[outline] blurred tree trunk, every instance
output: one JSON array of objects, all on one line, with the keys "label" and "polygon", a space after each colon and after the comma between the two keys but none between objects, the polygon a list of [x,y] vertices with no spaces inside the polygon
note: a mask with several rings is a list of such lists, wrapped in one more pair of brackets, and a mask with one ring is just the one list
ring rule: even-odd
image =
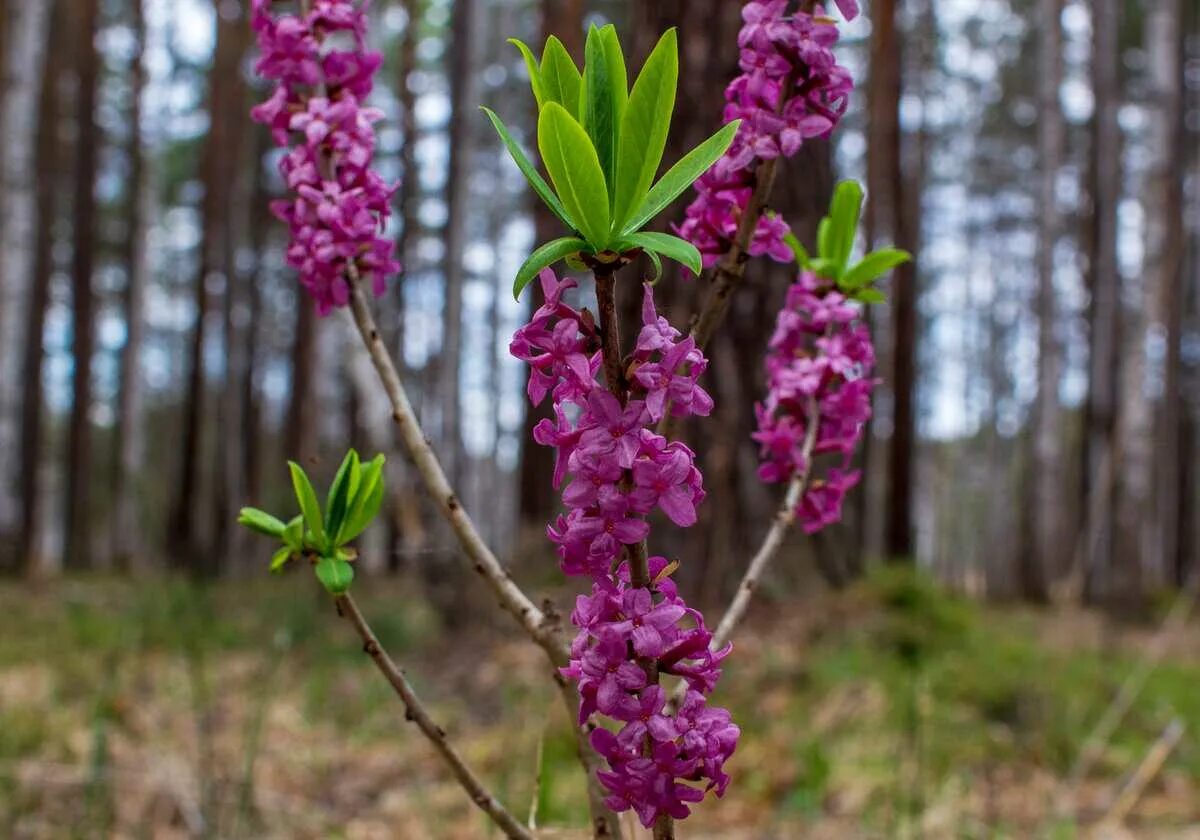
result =
[{"label": "blurred tree trunk", "polygon": [[[401,371],[405,373],[405,334],[407,309],[403,285],[415,268],[420,227],[419,212],[420,184],[416,158],[416,150],[419,134],[416,112],[416,100],[411,81],[419,66],[417,51],[425,6],[423,0],[405,0],[406,22],[399,53],[399,73],[396,84],[400,106],[400,122],[402,137],[400,156],[402,179],[399,194],[400,235],[398,243],[398,253],[404,268],[391,293],[395,301],[394,331],[390,342]],[[388,566],[389,571],[398,571],[402,557],[419,552],[425,539],[420,514],[420,498],[414,491],[410,468],[404,458],[390,458],[386,467],[391,509]]]},{"label": "blurred tree trunk", "polygon": [[286,438],[286,457],[304,464],[311,463],[316,457],[316,412],[313,402],[314,386],[313,375],[316,367],[317,333],[322,321],[317,317],[313,301],[305,290],[297,284],[295,288],[295,300],[296,314],[292,352],[292,374]]},{"label": "blurred tree trunk", "polygon": [[267,357],[261,332],[264,312],[264,287],[270,277],[265,268],[269,254],[270,232],[275,220],[269,209],[271,190],[264,168],[264,158],[271,147],[269,135],[251,122],[249,129],[252,135],[250,146],[254,151],[251,162],[252,192],[249,217],[248,246],[254,262],[247,281],[249,310],[243,338],[244,369],[241,386],[244,407],[242,437],[246,444],[242,470],[242,481],[247,503],[262,505],[262,475],[263,401],[259,386],[259,373]]},{"label": "blurred tree trunk", "polygon": [[1148,556],[1150,579],[1158,586],[1175,583],[1179,566],[1179,530],[1181,521],[1180,468],[1182,396],[1182,339],[1183,275],[1185,259],[1184,204],[1184,68],[1185,34],[1182,0],[1160,0],[1147,15],[1147,51],[1150,61],[1152,119],[1151,128],[1152,166],[1148,176],[1144,206],[1147,222],[1145,281],[1149,288],[1150,337],[1162,348],[1154,353],[1156,368],[1150,377],[1155,397],[1153,425],[1153,488]]},{"label": "blurred tree trunk", "polygon": [[206,555],[205,571],[211,574],[223,573],[231,562],[237,563],[243,556],[248,532],[236,525],[237,514],[247,495],[242,466],[248,449],[254,448],[254,441],[245,437],[247,404],[244,400],[247,372],[250,366],[246,335],[253,292],[252,276],[241,271],[237,263],[237,253],[247,242],[243,234],[252,226],[252,202],[257,192],[253,177],[247,178],[246,173],[257,172],[254,138],[262,135],[248,118],[246,104],[233,98],[229,103],[230,136],[235,142],[222,158],[219,176],[227,191],[221,233],[222,248],[220,269],[224,278],[223,343],[224,369],[216,412],[216,451],[212,534],[215,549]]},{"label": "blurred tree trunk", "polygon": [[[547,477],[553,474],[554,454],[550,448],[538,445],[533,440],[533,429],[540,420],[550,416],[549,400],[537,408],[530,405],[521,395],[526,408],[521,437],[521,459],[519,475],[519,496],[520,526],[531,533],[540,533],[558,505],[557,495]],[[541,0],[543,40],[553,34],[559,38],[577,63],[582,63],[584,0]],[[561,223],[540,200],[533,200],[533,211],[536,243],[541,244],[560,235]],[[531,125],[536,121],[536,107],[531,97]],[[537,146],[532,140],[536,133],[531,132],[525,145],[531,149]],[[534,291],[529,300],[537,295]]]},{"label": "blurred tree trunk", "polygon": [[1062,163],[1065,127],[1058,96],[1062,77],[1062,0],[1039,0],[1038,55],[1038,140],[1040,169],[1038,201],[1037,274],[1038,359],[1036,396],[1033,410],[1026,503],[1029,507],[1026,517],[1029,534],[1026,549],[1021,550],[1020,583],[1023,597],[1040,602],[1048,599],[1048,587],[1056,557],[1061,553],[1062,491],[1059,388],[1061,356],[1057,334],[1058,309],[1055,287],[1055,252],[1061,227],[1057,206],[1057,179]]},{"label": "blurred tree trunk", "polygon": [[62,76],[64,71],[63,18],[60,0],[50,0],[50,42],[44,54],[41,78],[35,158],[36,188],[36,208],[34,258],[27,318],[28,337],[23,351],[21,379],[22,383],[19,491],[22,509],[17,559],[23,572],[35,575],[52,570],[42,567],[44,549],[40,540],[42,450],[43,436],[42,420],[44,403],[42,372],[44,353],[43,336],[54,264],[55,227],[58,214],[62,209],[58,196],[62,183],[60,171],[63,161],[60,118]]},{"label": "blurred tree trunk", "polygon": [[207,323],[212,302],[209,286],[210,276],[222,269],[224,262],[224,220],[228,215],[231,184],[226,176],[222,161],[236,159],[240,138],[237,129],[237,111],[243,103],[240,63],[244,48],[246,26],[238,8],[216,3],[216,43],[209,83],[208,105],[210,127],[202,153],[199,174],[205,190],[201,204],[201,237],[197,271],[193,282],[195,320],[189,343],[182,443],[183,455],[179,482],[169,522],[168,547],[174,561],[200,573],[212,546],[201,543],[196,528],[202,505],[202,465],[204,461],[206,413],[204,355],[208,332]]},{"label": "blurred tree trunk", "polygon": [[1162,371],[1157,362],[1163,337],[1153,330],[1156,304],[1170,278],[1177,257],[1171,254],[1171,221],[1165,218],[1172,200],[1170,180],[1179,175],[1168,168],[1173,162],[1172,148],[1177,116],[1169,108],[1179,100],[1176,62],[1179,15],[1168,3],[1158,3],[1146,14],[1143,38],[1149,60],[1145,109],[1148,116],[1149,171],[1141,194],[1145,220],[1145,255],[1137,306],[1128,313],[1131,329],[1125,347],[1127,361],[1122,372],[1120,412],[1118,418],[1118,447],[1121,458],[1116,507],[1115,567],[1107,600],[1117,608],[1138,608],[1147,593],[1164,582],[1154,554],[1154,487],[1155,445],[1163,445],[1151,439],[1154,430],[1154,409]]},{"label": "blurred tree trunk", "polygon": [[1090,345],[1084,439],[1084,497],[1085,523],[1082,549],[1085,597],[1090,601],[1105,584],[1113,563],[1113,537],[1116,411],[1120,337],[1120,278],[1117,257],[1117,215],[1121,192],[1121,132],[1118,124],[1120,48],[1120,0],[1096,0],[1093,6],[1093,45],[1091,75],[1095,106],[1091,130],[1091,149],[1089,172],[1091,202],[1089,271],[1090,301],[1088,312]]},{"label": "blurred tree trunk", "polygon": [[141,534],[135,485],[140,467],[142,443],[142,382],[139,364],[144,327],[144,289],[147,272],[146,227],[153,192],[148,183],[141,131],[142,101],[147,82],[147,74],[143,63],[146,38],[146,26],[142,0],[130,0],[130,17],[134,40],[129,72],[130,85],[129,140],[126,152],[129,167],[126,182],[126,227],[123,248],[126,281],[121,300],[126,332],[125,342],[121,350],[113,491],[115,508],[113,528],[114,565],[125,565],[134,561],[141,550]]},{"label": "blurred tree trunk", "polygon": [[[34,138],[38,121],[39,77],[48,35],[49,3],[42,2],[11,4],[0,16],[5,17],[5,35],[0,72],[4,84],[0,106],[0,214],[0,344],[0,541],[14,533],[18,525],[17,481],[18,455],[18,403],[21,398],[21,352],[28,340],[25,319],[28,309],[28,279],[32,272],[34,233],[32,227],[36,215],[34,186]],[[0,552],[0,566],[5,566],[9,551]]]},{"label": "blurred tree trunk", "polygon": [[[1186,361],[1182,387],[1185,398],[1182,438],[1180,492],[1184,510],[1180,531],[1180,567],[1177,574],[1179,582],[1194,586],[1200,583],[1200,360],[1190,356]],[[1200,335],[1200,191],[1193,191],[1189,217],[1194,221],[1190,232],[1187,265],[1184,284],[1185,334],[1190,342]],[[1188,124],[1184,148],[1191,151],[1190,163],[1192,182],[1200,185],[1200,126]],[[1189,63],[1200,59],[1200,8],[1192,4],[1187,27],[1189,34],[1187,40],[1192,46]],[[1200,105],[1200,93],[1193,91],[1190,98],[1192,107]]]},{"label": "blurred tree trunk", "polygon": [[72,302],[73,310],[72,351],[73,365],[72,406],[70,418],[65,527],[65,566],[72,569],[86,569],[92,567],[90,515],[92,432],[90,417],[92,394],[91,374],[95,340],[94,307],[92,281],[96,252],[96,209],[95,186],[100,138],[100,130],[96,120],[100,62],[97,40],[99,24],[99,0],[76,0],[76,20],[79,27],[76,51],[78,85],[76,107],[77,136],[74,203],[74,250],[72,262]]},{"label": "blurred tree trunk", "polygon": [[463,442],[461,424],[462,351],[463,325],[464,252],[469,242],[468,217],[473,146],[472,120],[476,113],[476,49],[479,7],[475,0],[454,0],[448,56],[451,97],[451,110],[448,129],[449,161],[446,187],[447,213],[443,275],[445,283],[442,347],[439,372],[442,387],[439,402],[442,415],[443,443],[443,460],[454,485],[459,487],[462,482]]},{"label": "blurred tree trunk", "polygon": [[[874,247],[891,241],[897,246],[915,252],[902,163],[903,139],[899,118],[903,66],[897,28],[898,0],[878,0],[871,12],[870,73],[867,99],[870,122],[867,163],[868,201],[866,224],[870,246]],[[891,368],[889,382],[892,393],[891,434],[886,451],[887,490],[883,548],[889,561],[911,561],[913,553],[912,511],[913,503],[913,453],[915,438],[916,267],[911,263],[896,270],[892,278]],[[880,418],[886,426],[888,417]]]}]

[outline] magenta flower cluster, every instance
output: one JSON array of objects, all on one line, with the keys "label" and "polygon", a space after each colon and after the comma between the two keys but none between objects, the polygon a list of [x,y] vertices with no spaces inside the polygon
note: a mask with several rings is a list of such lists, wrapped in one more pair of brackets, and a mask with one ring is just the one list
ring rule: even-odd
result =
[{"label": "magenta flower cluster", "polygon": [[255,71],[277,84],[270,98],[252,111],[255,120],[270,127],[276,145],[288,149],[278,168],[292,196],[272,204],[272,211],[290,227],[291,241],[285,257],[313,297],[322,316],[348,303],[352,274],[371,284],[376,296],[384,292],[387,277],[399,271],[392,241],[383,235],[394,185],[389,185],[371,168],[376,144],[373,124],[383,116],[378,110],[363,105],[371,90],[383,57],[365,46],[367,3],[354,0],[313,0],[307,13],[273,15],[270,0],[253,0],[252,21],[261,54]]},{"label": "magenta flower cluster", "polygon": [[859,471],[848,468],[871,413],[871,393],[877,381],[872,377],[875,361],[874,347],[860,307],[812,273],[805,270],[788,291],[786,304],[779,314],[766,361],[769,393],[765,402],[756,406],[759,428],[753,437],[761,446],[760,478],[768,482],[785,482],[808,467],[804,449],[811,425],[816,422],[813,456],[840,455],[822,477],[811,475],[796,515],[805,531],[811,534],[841,519],[843,497],[859,481]]},{"label": "magenta flower cluster", "polygon": [[[697,196],[687,210],[686,220],[675,229],[701,251],[705,267],[712,266],[729,250],[755,188],[755,170],[761,161],[794,156],[807,138],[828,137],[843,116],[854,83],[848,70],[837,62],[833,49],[839,36],[836,24],[818,6],[812,14],[801,11],[787,13],[788,0],[757,0],[743,7],[743,27],[739,34],[741,74],[727,88],[724,121],[743,120],[737,136],[726,154],[696,182]],[[763,213],[747,249],[751,256],[767,255],[781,262],[790,262],[794,256],[784,240],[790,229],[782,218],[772,213]],[[856,0],[837,0],[844,17],[851,20],[858,12]]]},{"label": "magenta flower cluster", "polygon": [[[597,712],[618,724],[615,730],[596,728],[591,741],[609,767],[599,775],[614,811],[634,810],[647,827],[661,814],[682,819],[710,788],[722,795],[729,780],[722,767],[736,746],[739,731],[726,711],[706,704],[730,647],[711,651],[712,636],[699,612],[685,605],[669,576],[671,569],[664,557],[648,558],[649,585],[633,586],[628,553],[640,549],[650,530],[647,518],[656,508],[681,527],[693,526],[704,491],[694,452],[681,442],[671,442],[649,428],[668,413],[678,417],[710,414],[713,400],[697,382],[708,362],[690,337],[684,338],[655,309],[651,286],[645,286],[642,327],[624,372],[629,389],[606,390],[597,379],[602,363],[598,333],[591,313],[573,308],[563,298],[575,281],[560,281],[548,269],[540,275],[544,302],[511,341],[511,353],[531,366],[528,394],[535,405],[551,394],[556,420],[542,420],[533,432],[536,442],[557,449],[554,486],[562,487],[566,511],[547,529],[567,574],[591,577],[591,593],[579,596],[571,618],[579,631],[573,643],[571,663],[562,672],[579,683],[581,723]],[[676,675],[687,683],[685,702],[674,712],[652,674]]]}]

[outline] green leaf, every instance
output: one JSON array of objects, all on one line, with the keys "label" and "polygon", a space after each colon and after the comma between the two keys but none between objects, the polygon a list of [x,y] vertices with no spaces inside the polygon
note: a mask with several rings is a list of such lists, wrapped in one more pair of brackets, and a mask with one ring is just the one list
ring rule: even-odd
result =
[{"label": "green leaf", "polygon": [[836,279],[836,273],[837,267],[832,260],[822,257],[810,260],[809,265],[809,270],[818,275],[827,279]]},{"label": "green leaf", "polygon": [[361,507],[357,505],[352,519],[348,520],[347,527],[343,535],[344,542],[349,542],[361,535],[374,520],[380,510],[385,493],[385,483],[380,475],[379,480],[372,482],[369,490],[360,495]]},{"label": "green leaf", "polygon": [[819,222],[817,232],[817,238],[819,259],[817,261],[828,262],[831,266],[835,263],[832,254],[836,246],[834,228],[832,220],[828,215]]},{"label": "green leaf", "polygon": [[[624,61],[614,27],[607,26],[602,30],[594,26],[588,32],[585,50],[585,63],[581,113],[582,126],[592,141],[606,187],[615,187],[615,172],[620,124],[628,97],[628,90]],[[604,197],[611,200],[611,191]]]},{"label": "green leaf", "polygon": [[884,303],[886,300],[884,293],[877,289],[869,288],[858,290],[853,294],[854,299],[870,304]]},{"label": "green leaf", "polygon": [[644,250],[664,256],[684,265],[695,274],[699,275],[703,269],[701,254],[695,246],[685,240],[672,235],[654,232],[641,232],[630,235],[626,239]]},{"label": "green leaf", "polygon": [[358,453],[352,448],[345,457],[331,485],[327,498],[325,512],[325,529],[333,544],[337,544],[339,532],[346,518],[347,511],[357,491],[361,473]]},{"label": "green leaf", "polygon": [[239,524],[265,536],[282,539],[287,526],[281,520],[263,511],[251,507],[241,508],[238,519]]},{"label": "green leaf", "polygon": [[289,461],[289,467],[291,474],[294,491],[302,513],[305,525],[311,533],[316,545],[320,547],[325,545],[326,539],[320,507],[316,494],[310,481],[302,468],[295,461]]},{"label": "green leaf", "polygon": [[[582,83],[582,76],[574,61],[560,40],[552,35],[548,39],[543,52],[541,70],[544,100],[557,102],[573,115],[578,116],[580,109],[580,95]],[[539,101],[539,108],[544,104]]]},{"label": "green leaf", "polygon": [[294,554],[292,548],[288,546],[284,546],[274,553],[270,565],[270,571],[274,573],[281,572],[284,566],[293,558]]},{"label": "green leaf", "polygon": [[794,233],[789,232],[784,238],[785,244],[787,244],[795,256],[796,261],[801,268],[808,268],[810,261],[810,257],[807,250],[799,240]]},{"label": "green leaf", "polygon": [[910,261],[912,256],[907,252],[899,249],[889,248],[884,248],[871,253],[866,256],[856,265],[844,273],[839,284],[844,289],[852,290],[867,286],[896,267]]},{"label": "green leaf", "polygon": [[354,578],[354,573],[352,565],[344,560],[331,557],[321,557],[315,567],[315,573],[321,583],[330,594],[337,595],[342,595],[348,590]]},{"label": "green leaf", "polygon": [[566,237],[554,240],[540,247],[531,254],[522,265],[517,274],[514,285],[514,297],[518,299],[521,293],[537,276],[541,271],[559,261],[579,252],[588,250],[588,244],[579,238]]},{"label": "green leaf", "polygon": [[296,553],[301,553],[305,550],[304,541],[304,520],[302,515],[294,517],[287,525],[282,538],[286,544]]},{"label": "green leaf", "polygon": [[508,42],[517,48],[523,56],[530,78],[531,85],[539,110],[542,106],[546,97],[542,79],[542,75],[537,61],[531,49],[521,40],[511,37]]},{"label": "green leaf", "polygon": [[584,129],[560,104],[548,103],[541,111],[538,127],[538,141],[543,160],[560,199],[569,216],[576,220],[578,230],[597,253],[608,246],[610,224],[609,197],[604,175],[596,150]]},{"label": "green leaf", "polygon": [[661,258],[657,252],[652,250],[644,250],[644,252],[650,260],[654,269],[654,275],[650,280],[651,284],[656,283],[662,277],[663,269]]},{"label": "green leaf", "polygon": [[363,468],[359,487],[348,513],[337,544],[342,545],[355,539],[367,528],[378,512],[385,492],[385,483],[383,475],[385,458],[381,453]]},{"label": "green leaf", "polygon": [[823,251],[822,256],[833,260],[837,266],[839,278],[847,265],[851,254],[858,226],[863,197],[862,188],[854,181],[842,181],[836,187],[832,201],[830,215],[831,222],[830,245],[831,250],[827,253]]},{"label": "green leaf", "polygon": [[623,234],[638,231],[663,210],[712,166],[725,152],[733,141],[741,122],[735,121],[725,126],[686,155],[669,170],[648,193],[641,207],[624,226]]},{"label": "green leaf", "polygon": [[648,58],[634,85],[620,126],[616,184],[613,214],[613,228],[619,231],[642,203],[653,182],[661,163],[673,114],[678,80],[678,49],[676,29],[668,29]]},{"label": "green leaf", "polygon": [[551,210],[570,229],[575,231],[578,227],[564,208],[562,203],[542,177],[500,119],[493,111],[486,107],[482,109],[488,116],[514,161],[530,183],[536,193]]}]

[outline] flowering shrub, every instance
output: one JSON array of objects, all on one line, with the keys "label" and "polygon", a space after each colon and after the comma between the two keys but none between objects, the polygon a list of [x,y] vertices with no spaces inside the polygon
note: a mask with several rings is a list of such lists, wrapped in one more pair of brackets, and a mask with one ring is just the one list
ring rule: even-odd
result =
[{"label": "flowering shrub", "polygon": [[[656,312],[652,285],[642,285],[642,325],[628,353],[618,337],[616,272],[640,255],[677,260],[697,275],[727,252],[795,259],[801,271],[777,323],[767,360],[769,394],[757,408],[763,480],[791,482],[784,511],[794,505],[806,531],[837,521],[845,493],[858,477],[848,466],[869,414],[874,355],[860,305],[882,299],[873,282],[908,256],[887,248],[850,265],[862,196],[856,184],[839,184],[829,217],[819,226],[816,258],[811,258],[777,215],[765,212],[760,168],[795,153],[807,138],[828,136],[844,112],[853,81],[832,55],[838,29],[822,10],[788,13],[786,0],[747,3],[739,39],[742,74],[727,89],[726,125],[658,177],[674,107],[678,73],[677,36],[667,31],[630,87],[615,27],[591,28],[582,72],[556,38],[549,38],[540,61],[519,41],[539,108],[538,143],[548,183],[493,112],[486,112],[521,172],[570,233],[536,249],[517,272],[515,295],[540,276],[543,302],[512,338],[511,353],[529,365],[528,397],[536,405],[551,397],[554,415],[534,428],[535,442],[557,450],[553,481],[567,510],[546,528],[565,573],[589,581],[570,616],[577,633],[568,647],[551,620],[518,588],[472,525],[423,433],[359,288],[366,283],[379,295],[399,266],[383,233],[393,189],[371,170],[379,112],[364,105],[382,57],[366,48],[366,2],[305,0],[294,13],[278,12],[272,0],[253,0],[252,19],[262,53],[257,72],[276,83],[270,99],[253,110],[285,153],[279,166],[291,196],[273,206],[292,234],[286,258],[323,313],[349,303],[415,465],[474,566],[565,678],[567,702],[576,703],[596,836],[619,834],[605,809],[633,812],[659,838],[673,837],[672,823],[713,790],[720,797],[731,781],[725,767],[741,735],[729,712],[709,702],[732,646],[726,641],[780,537],[766,540],[715,636],[699,611],[686,604],[671,577],[678,563],[648,553],[649,517],[657,509],[680,528],[693,526],[705,493],[695,451],[661,433],[668,419],[710,415],[714,402],[700,382],[709,364],[701,346],[712,333],[684,335]],[[241,523],[278,541],[272,569],[305,557],[409,711],[474,802],[511,839],[532,837],[465,763],[380,644],[349,594],[357,552],[351,545],[378,512],[383,497],[382,456],[364,465],[352,450],[343,463],[322,507],[303,469],[290,465],[300,514],[286,523],[254,508],[243,509]],[[559,261],[594,273],[598,317],[566,299],[577,284],[552,270]],[[676,236],[643,229],[693,183],[699,192]],[[840,454],[839,464],[813,479],[813,458]],[[836,0],[846,18],[858,14],[855,0]],[[592,775],[592,750],[606,765]],[[679,689],[671,698],[661,681],[666,677]]]},{"label": "flowering shrub", "polygon": [[[657,507],[681,528],[695,524],[704,492],[694,452],[681,442],[671,442],[650,429],[669,409],[674,416],[708,415],[714,402],[698,382],[708,363],[691,338],[685,338],[656,312],[651,286],[644,286],[643,324],[629,362],[630,381],[615,394],[596,381],[603,359],[593,319],[563,302],[563,294],[576,285],[545,270],[541,278],[544,303],[514,336],[510,351],[532,367],[528,394],[535,404],[552,394],[556,421],[542,420],[533,432],[538,443],[556,448],[555,486],[568,482],[562,497],[568,511],[547,529],[567,574],[591,578],[591,595],[580,595],[571,618],[578,630],[564,674],[579,683],[581,723],[597,712],[617,722],[619,730],[595,729],[591,743],[610,765],[599,777],[610,794],[607,804],[616,811],[633,809],[647,827],[662,813],[679,819],[711,788],[722,794],[729,780],[722,767],[735,748],[739,731],[726,710],[708,706],[706,698],[719,679],[719,664],[731,647],[710,651],[712,637],[701,614],[685,604],[671,580],[667,561],[659,556],[646,559],[646,580],[635,581],[631,558],[650,533],[646,517]],[[690,688],[679,711],[671,711],[657,675],[681,676]]]},{"label": "flowering shrub", "polygon": [[[825,17],[819,5],[813,13],[801,11],[787,12],[787,0],[748,3],[743,10],[744,25],[738,36],[741,74],[726,89],[725,121],[740,120],[740,128],[732,145],[721,159],[696,182],[697,197],[687,209],[686,220],[676,228],[678,234],[700,250],[705,268],[713,265],[730,249],[756,188],[755,169],[760,162],[795,156],[805,139],[829,136],[845,112],[854,83],[848,70],[837,62],[833,50],[839,36],[835,20]],[[762,214],[747,249],[750,256],[767,255],[780,262],[790,262],[794,255],[785,240],[790,228],[775,214]],[[857,3],[843,0],[837,4],[848,20],[858,15]]]},{"label": "flowering shrub", "polygon": [[[272,203],[273,212],[290,227],[291,239],[286,262],[299,273],[300,282],[312,294],[322,315],[348,303],[350,274],[370,281],[377,296],[384,292],[387,278],[400,270],[392,240],[382,234],[396,186],[388,184],[371,168],[376,142],[373,124],[383,117],[379,110],[362,105],[372,90],[374,75],[383,62],[381,54],[366,48],[366,3],[349,0],[315,0],[306,13],[273,15],[270,0],[252,0],[252,21],[261,54],[255,72],[277,83],[270,98],[252,110],[254,119],[270,127],[275,144],[290,151],[280,160],[279,171],[293,196]],[[332,37],[348,37],[351,48],[341,48],[326,41]]]}]

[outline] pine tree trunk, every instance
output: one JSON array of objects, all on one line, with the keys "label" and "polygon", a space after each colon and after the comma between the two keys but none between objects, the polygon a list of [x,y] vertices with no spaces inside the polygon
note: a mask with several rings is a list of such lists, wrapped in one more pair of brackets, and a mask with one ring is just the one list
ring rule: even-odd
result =
[{"label": "pine tree trunk", "polygon": [[[867,162],[868,194],[867,222],[868,238],[873,247],[887,242],[913,251],[905,178],[902,168],[903,140],[899,119],[902,71],[901,51],[897,29],[898,0],[882,0],[872,9],[868,98],[871,131]],[[892,393],[891,435],[886,447],[886,497],[883,548],[888,560],[910,561],[914,550],[912,526],[913,486],[913,449],[915,445],[915,372],[916,312],[915,266],[911,263],[894,271],[890,295],[893,303],[891,317],[891,368],[887,384]],[[879,421],[888,424],[889,417],[880,416]]]},{"label": "pine tree trunk", "polygon": [[1091,302],[1088,312],[1090,345],[1083,459],[1085,525],[1081,555],[1084,559],[1084,594],[1090,600],[1107,587],[1113,562],[1115,470],[1115,439],[1120,336],[1120,278],[1117,257],[1117,212],[1121,194],[1121,132],[1117,121],[1120,102],[1118,73],[1119,63],[1120,0],[1096,0],[1093,6],[1093,48],[1091,74],[1095,105],[1092,127],[1089,172],[1091,198],[1089,280]]},{"label": "pine tree trunk", "polygon": [[311,463],[316,457],[316,426],[313,402],[316,355],[320,322],[316,314],[313,302],[307,293],[297,285],[296,290],[296,314],[292,352],[292,375],[286,439],[286,458],[305,464]]},{"label": "pine tree trunk", "polygon": [[63,145],[60,134],[60,114],[64,53],[61,34],[63,18],[60,0],[52,0],[50,10],[50,43],[44,54],[41,83],[35,159],[36,185],[36,224],[33,268],[29,283],[30,295],[26,322],[28,333],[21,364],[22,376],[20,470],[19,496],[22,506],[17,561],[24,573],[35,575],[50,573],[40,538],[43,425],[43,405],[42,368],[44,357],[43,337],[53,268],[54,227],[57,214],[62,209],[58,197],[62,182],[60,172],[63,161]]},{"label": "pine tree trunk", "polygon": [[210,80],[209,101],[210,129],[202,152],[200,175],[204,188],[201,210],[201,237],[197,272],[193,280],[195,320],[188,345],[188,368],[182,440],[183,458],[169,525],[168,547],[173,562],[198,572],[213,547],[201,544],[196,529],[202,497],[204,453],[205,448],[206,380],[204,369],[204,351],[207,339],[207,322],[212,303],[208,285],[209,276],[222,267],[223,239],[222,220],[227,209],[230,184],[222,176],[222,161],[237,145],[236,131],[231,132],[231,117],[244,106],[238,69],[243,50],[245,21],[217,14],[216,45]]},{"label": "pine tree trunk", "polygon": [[463,288],[466,280],[463,261],[469,238],[468,221],[473,144],[472,119],[476,113],[475,62],[479,7],[475,0],[455,0],[452,16],[448,70],[451,89],[451,111],[448,130],[449,160],[446,188],[447,204],[444,271],[445,299],[440,373],[442,387],[439,402],[442,414],[443,456],[446,468],[455,486],[461,486],[463,454],[461,420]]},{"label": "pine tree trunk", "polygon": [[1146,109],[1148,114],[1150,166],[1142,197],[1145,220],[1145,256],[1139,305],[1130,314],[1132,328],[1127,346],[1118,425],[1119,448],[1122,458],[1116,510],[1116,552],[1110,602],[1121,608],[1138,608],[1152,589],[1164,585],[1167,576],[1156,553],[1155,447],[1166,445],[1177,453],[1177,445],[1152,439],[1155,429],[1155,405],[1162,402],[1163,371],[1155,345],[1164,340],[1155,323],[1159,305],[1175,296],[1166,288],[1177,281],[1180,241],[1169,213],[1180,204],[1172,196],[1172,181],[1182,176],[1170,167],[1179,163],[1174,148],[1180,102],[1180,70],[1177,39],[1181,22],[1179,10],[1172,1],[1155,4],[1146,15],[1144,31],[1146,54],[1150,57]]},{"label": "pine tree trunk", "polygon": [[1027,551],[1022,551],[1020,572],[1022,595],[1038,602],[1048,600],[1048,586],[1056,557],[1061,553],[1060,540],[1063,513],[1060,503],[1062,493],[1059,388],[1061,356],[1057,334],[1058,309],[1055,288],[1055,252],[1061,227],[1057,205],[1057,177],[1063,160],[1064,124],[1059,98],[1062,70],[1061,0],[1039,0],[1038,55],[1038,140],[1040,167],[1037,269],[1038,362],[1036,399],[1033,414],[1028,492],[1024,496],[1031,507],[1027,519],[1030,530]]},{"label": "pine tree trunk", "polygon": [[256,189],[244,173],[257,171],[256,162],[241,153],[254,128],[245,116],[245,110],[230,102],[231,144],[222,157],[219,178],[226,184],[220,236],[222,244],[220,270],[224,278],[223,329],[224,373],[217,402],[216,428],[223,431],[215,436],[216,450],[212,532],[215,549],[206,556],[204,571],[212,575],[223,573],[244,554],[246,531],[236,525],[237,514],[246,496],[242,466],[246,450],[253,445],[240,433],[245,427],[243,395],[248,361],[244,337],[251,287],[237,265],[236,254],[245,243],[243,233],[250,227],[251,203]]},{"label": "pine tree trunk", "polygon": [[1155,353],[1156,365],[1149,378],[1155,399],[1153,425],[1153,489],[1149,541],[1148,576],[1155,586],[1174,584],[1179,566],[1179,530],[1181,518],[1180,470],[1182,395],[1182,325],[1185,236],[1183,225],[1184,211],[1184,25],[1182,0],[1160,0],[1147,17],[1147,45],[1152,83],[1153,110],[1151,143],[1153,156],[1144,206],[1148,226],[1145,279],[1149,289],[1150,335],[1162,343],[1162,353]]},{"label": "pine tree trunk", "polygon": [[17,531],[19,514],[17,497],[18,441],[18,404],[21,397],[21,361],[28,338],[25,320],[28,309],[29,284],[34,256],[35,186],[33,182],[35,133],[38,122],[38,82],[48,35],[49,4],[44,2],[12,3],[0,16],[5,17],[6,36],[0,75],[5,85],[0,102],[0,208],[0,338],[0,541]]},{"label": "pine tree trunk", "polygon": [[142,547],[135,483],[140,469],[142,449],[142,384],[139,363],[144,330],[144,289],[148,270],[146,248],[146,222],[151,214],[153,191],[146,176],[146,163],[141,134],[142,100],[147,82],[147,74],[143,64],[146,36],[143,0],[132,0],[130,6],[135,47],[130,63],[129,143],[126,151],[129,167],[126,183],[126,229],[123,249],[126,282],[122,297],[126,337],[120,356],[115,470],[113,488],[115,508],[113,530],[114,565],[123,566],[135,563]]},{"label": "pine tree trunk", "polygon": [[90,417],[92,394],[91,374],[95,340],[94,305],[92,278],[96,253],[96,201],[94,192],[100,139],[95,113],[98,94],[100,58],[96,41],[99,23],[99,0],[79,0],[77,5],[78,39],[76,56],[78,85],[76,112],[78,131],[77,137],[74,202],[74,251],[72,265],[73,338],[72,343],[73,368],[65,529],[65,566],[72,569],[86,569],[92,566],[90,515],[92,462],[92,431]]}]

